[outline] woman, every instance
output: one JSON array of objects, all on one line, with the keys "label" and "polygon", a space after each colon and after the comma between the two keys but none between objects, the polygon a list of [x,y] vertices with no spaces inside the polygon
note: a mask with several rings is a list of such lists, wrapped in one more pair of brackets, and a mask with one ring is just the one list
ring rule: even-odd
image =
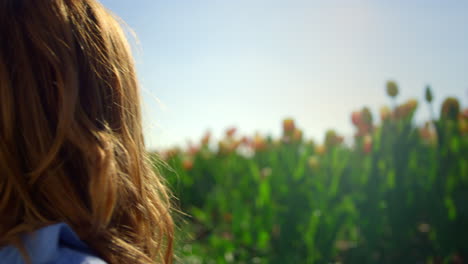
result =
[{"label": "woman", "polygon": [[170,213],[170,196],[160,176],[154,173],[146,155],[142,134],[139,92],[133,61],[125,35],[117,20],[95,0],[0,0],[0,263],[172,263],[173,222]]}]

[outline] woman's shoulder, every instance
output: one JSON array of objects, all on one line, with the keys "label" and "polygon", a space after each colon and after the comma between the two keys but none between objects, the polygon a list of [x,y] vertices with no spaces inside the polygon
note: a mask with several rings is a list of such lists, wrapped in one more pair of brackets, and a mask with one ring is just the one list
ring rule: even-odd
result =
[{"label": "woman's shoulder", "polygon": [[[33,264],[104,264],[107,263],[93,255],[91,251],[86,244],[82,242],[69,226],[64,223],[60,223],[42,228],[31,234],[24,237],[23,240],[27,251]],[[0,259],[2,264],[23,264],[25,262],[19,250],[11,245],[0,249]]]}]

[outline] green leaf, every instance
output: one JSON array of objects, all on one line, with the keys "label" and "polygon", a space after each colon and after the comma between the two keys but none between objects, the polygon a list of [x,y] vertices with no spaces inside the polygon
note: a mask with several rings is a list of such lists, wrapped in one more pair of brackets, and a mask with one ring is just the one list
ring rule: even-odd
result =
[{"label": "green leaf", "polygon": [[446,197],[445,200],[445,205],[447,209],[448,213],[448,219],[452,221],[455,220],[457,215],[456,208],[454,201],[449,197]]},{"label": "green leaf", "polygon": [[269,241],[270,237],[269,233],[267,233],[267,232],[263,230],[259,233],[258,238],[258,244],[257,244],[260,249],[266,249],[268,246]]}]

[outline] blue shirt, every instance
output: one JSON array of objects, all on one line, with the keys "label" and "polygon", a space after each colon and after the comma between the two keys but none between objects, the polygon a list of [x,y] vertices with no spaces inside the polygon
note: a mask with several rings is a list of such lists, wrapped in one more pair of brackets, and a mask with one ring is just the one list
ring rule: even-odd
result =
[{"label": "blue shirt", "polygon": [[[23,238],[24,244],[27,251],[33,264],[105,264],[107,263],[92,254],[88,246],[78,238],[78,237],[66,223],[58,223],[60,224],[51,225],[38,230],[32,234],[28,235]],[[12,246],[9,246],[0,248],[0,264],[25,264],[23,257],[18,249]]]}]

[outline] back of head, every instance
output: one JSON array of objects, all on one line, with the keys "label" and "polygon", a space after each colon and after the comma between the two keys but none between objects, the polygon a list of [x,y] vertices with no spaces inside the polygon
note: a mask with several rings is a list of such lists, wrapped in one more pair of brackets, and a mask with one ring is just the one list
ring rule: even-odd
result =
[{"label": "back of head", "polygon": [[151,263],[156,261],[166,263],[172,262],[172,246],[173,224],[170,214],[168,193],[160,177],[153,172],[146,156],[142,134],[138,84],[129,47],[121,27],[115,18],[95,0],[0,0],[0,172],[0,246],[8,244],[19,244],[19,236],[56,222],[67,222],[84,241],[109,263]]}]

